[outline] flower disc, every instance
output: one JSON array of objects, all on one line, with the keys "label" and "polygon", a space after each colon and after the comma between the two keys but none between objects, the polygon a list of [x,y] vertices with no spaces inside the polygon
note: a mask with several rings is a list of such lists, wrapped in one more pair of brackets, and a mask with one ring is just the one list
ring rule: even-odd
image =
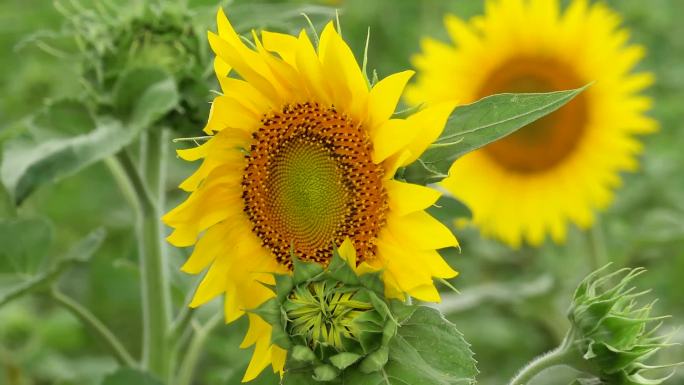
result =
[{"label": "flower disc", "polygon": [[291,267],[290,252],[304,259],[325,264],[331,256],[333,245],[340,245],[346,236],[352,238],[362,261],[371,258],[375,252],[374,239],[384,224],[387,207],[387,195],[382,184],[383,168],[371,161],[372,146],[365,132],[354,122],[332,108],[323,108],[314,102],[286,106],[282,111],[270,115],[262,120],[262,125],[253,135],[254,143],[251,148],[243,178],[243,194],[244,208],[264,246],[272,251],[280,263]]}]

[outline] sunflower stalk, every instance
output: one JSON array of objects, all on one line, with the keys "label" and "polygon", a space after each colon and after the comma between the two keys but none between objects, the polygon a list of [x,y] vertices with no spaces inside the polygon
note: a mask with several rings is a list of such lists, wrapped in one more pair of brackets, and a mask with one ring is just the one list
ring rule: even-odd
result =
[{"label": "sunflower stalk", "polygon": [[163,146],[168,135],[164,130],[158,130],[150,129],[144,133],[141,143],[141,167],[151,202],[149,210],[143,210],[139,219],[137,228],[138,234],[143,311],[143,366],[162,378],[167,378],[169,374],[169,341],[167,337],[171,319],[170,288],[166,269],[168,265],[162,242],[162,228],[158,219],[161,215],[164,199],[164,192],[162,187],[165,174],[163,150]]}]

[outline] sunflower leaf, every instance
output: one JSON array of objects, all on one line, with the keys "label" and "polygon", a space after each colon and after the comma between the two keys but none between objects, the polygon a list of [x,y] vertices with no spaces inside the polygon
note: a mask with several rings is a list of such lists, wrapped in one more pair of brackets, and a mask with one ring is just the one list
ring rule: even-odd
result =
[{"label": "sunflower leaf", "polygon": [[451,165],[457,158],[502,138],[535,121],[557,110],[569,102],[586,89],[589,85],[576,89],[546,93],[512,94],[508,93],[495,95],[484,98],[474,103],[456,108],[450,117],[441,136],[429,147],[417,161],[410,165],[403,171],[403,175],[406,180],[413,183],[426,184],[439,182],[447,176]]},{"label": "sunflower leaf", "polygon": [[37,188],[42,185],[55,182],[74,174],[88,166],[116,153],[133,140],[134,136],[130,131],[124,130],[120,122],[113,120],[103,120],[93,129],[83,134],[67,138],[47,140],[41,143],[19,142],[13,142],[7,147],[1,172],[3,181],[14,196],[15,203],[19,205]]},{"label": "sunflower leaf", "polygon": [[52,239],[52,228],[47,221],[40,219],[12,219],[10,220],[0,220],[0,244],[4,245],[0,253],[0,306],[27,293],[40,289],[53,280],[59,277],[61,273],[73,264],[87,261],[97,250],[103,242],[105,234],[103,229],[95,230],[78,242],[63,256],[53,261],[47,260],[48,249]]}]

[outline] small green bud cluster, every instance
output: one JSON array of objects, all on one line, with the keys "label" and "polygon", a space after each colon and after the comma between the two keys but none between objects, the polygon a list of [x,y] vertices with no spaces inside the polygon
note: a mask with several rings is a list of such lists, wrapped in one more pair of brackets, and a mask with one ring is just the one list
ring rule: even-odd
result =
[{"label": "small green bud cluster", "polygon": [[294,270],[292,275],[276,275],[275,297],[253,311],[273,326],[272,342],[290,352],[285,372],[309,375],[316,381],[333,381],[344,371],[352,366],[363,373],[371,373],[382,369],[388,361],[390,340],[396,335],[398,324],[392,310],[403,306],[397,301],[388,302],[384,299],[383,286],[378,275],[373,273],[357,276],[350,266],[336,253],[327,268],[315,263],[303,262],[294,257]]},{"label": "small green bud cluster", "polygon": [[[669,376],[658,378],[647,378],[643,375],[649,371],[674,365],[654,366],[645,364],[646,360],[662,348],[669,346],[667,337],[656,333],[662,323],[658,322],[666,317],[655,317],[651,315],[653,302],[641,307],[636,300],[647,292],[638,292],[630,284],[635,278],[643,273],[644,269],[624,269],[602,276],[604,268],[590,275],[580,284],[575,293],[573,302],[569,311],[569,316],[572,326],[569,336],[573,341],[572,346],[578,353],[573,366],[594,376],[602,383],[620,385],[655,385],[664,382]],[[619,279],[618,283],[612,287],[611,282]],[[656,321],[656,326],[650,327]]]},{"label": "small green bud cluster", "polygon": [[90,9],[85,7],[59,7],[68,22],[61,35],[73,37],[84,85],[85,99],[94,105],[94,109],[98,115],[122,112],[116,110],[116,89],[132,86],[125,80],[133,72],[143,70],[160,72],[172,77],[180,98],[177,106],[161,119],[163,125],[173,128],[193,128],[204,123],[208,113],[210,96],[206,90],[211,87],[212,77],[210,54],[204,36],[204,31],[199,29],[195,14],[186,6],[178,2],[138,3],[128,6],[116,5],[106,2]]}]

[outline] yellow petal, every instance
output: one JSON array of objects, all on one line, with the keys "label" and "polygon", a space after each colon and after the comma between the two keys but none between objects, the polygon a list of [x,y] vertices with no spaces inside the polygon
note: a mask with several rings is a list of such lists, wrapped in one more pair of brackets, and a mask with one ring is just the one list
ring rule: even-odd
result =
[{"label": "yellow petal", "polygon": [[408,123],[416,130],[417,134],[407,148],[410,152],[410,156],[405,160],[403,165],[407,165],[417,160],[427,148],[431,144],[439,137],[443,130],[447,120],[457,103],[453,102],[444,102],[427,107],[407,118]]},{"label": "yellow petal", "polygon": [[284,372],[284,366],[286,361],[287,355],[287,350],[283,349],[276,345],[272,345],[271,350],[272,348],[271,355],[272,365],[274,373],[279,373],[282,379]]},{"label": "yellow petal", "polygon": [[225,291],[225,281],[229,267],[229,263],[213,263],[198,287],[190,304],[190,307],[195,308],[204,304],[210,301]]},{"label": "yellow petal", "polygon": [[208,39],[213,51],[225,62],[229,65],[244,79],[255,87],[274,105],[280,105],[282,100],[276,87],[280,85],[273,77],[266,65],[256,52],[246,49],[239,49],[229,43],[220,36],[208,31]]},{"label": "yellow petal", "polygon": [[332,93],[325,80],[321,63],[312,44],[304,30],[299,35],[296,56],[296,65],[299,71],[303,76],[304,83],[310,95],[314,96],[318,100],[327,105],[332,105]]},{"label": "yellow petal", "polygon": [[229,87],[224,83],[228,79],[228,74],[230,73],[231,69],[230,65],[229,65],[219,57],[215,57],[214,62],[214,70],[221,87],[225,91]]},{"label": "yellow petal", "polygon": [[433,205],[441,196],[440,192],[429,187],[392,180],[384,181],[384,185],[389,197],[389,206],[392,213],[397,216],[402,216],[417,211],[421,211]]},{"label": "yellow petal", "polygon": [[257,341],[253,354],[245,374],[241,382],[249,382],[257,377],[271,361],[271,355],[270,336],[271,332],[270,325],[266,324],[269,326],[268,333]]},{"label": "yellow petal", "polygon": [[224,250],[225,243],[223,241],[227,238],[229,233],[232,229],[232,223],[222,222],[208,229],[202,237],[198,241],[191,255],[181,268],[182,271],[191,274],[198,274],[207,267],[210,263],[216,259],[220,252]]},{"label": "yellow petal", "polygon": [[259,316],[253,313],[248,313],[249,327],[247,332],[243,340],[240,345],[240,348],[246,348],[255,344],[266,337],[270,338],[272,326],[265,321]]},{"label": "yellow petal", "polygon": [[341,258],[347,262],[354,270],[356,270],[357,260],[356,250],[355,249],[352,242],[349,237],[346,237],[342,244],[338,247],[338,252]]},{"label": "yellow petal", "polygon": [[294,67],[296,67],[296,53],[298,42],[296,37],[286,34],[263,31],[261,33],[264,46],[267,50],[278,53],[283,60]]},{"label": "yellow petal", "polygon": [[332,21],[326,25],[321,35],[319,50],[323,72],[327,81],[332,84],[334,99],[334,104],[349,113],[359,122],[364,121],[369,93],[367,83],[351,50],[335,30]]},{"label": "yellow petal", "polygon": [[368,127],[372,133],[377,126],[383,123],[391,117],[395,110],[400,97],[409,79],[414,75],[414,71],[409,70],[393,74],[381,80],[370,90],[368,103],[369,119]]},{"label": "yellow petal", "polygon": [[433,284],[423,285],[409,290],[408,294],[417,299],[427,302],[440,302],[441,300],[439,293]]},{"label": "yellow petal", "polygon": [[373,145],[372,159],[374,163],[378,164],[395,154],[403,150],[414,138],[417,133],[414,127],[409,124],[406,120],[397,119],[386,120],[382,125],[381,125],[371,134]]},{"label": "yellow petal", "polygon": [[260,116],[247,108],[237,99],[225,96],[218,96],[213,100],[210,111],[208,122],[204,129],[205,132],[210,135],[225,129],[236,129],[249,132],[253,131],[259,126],[260,120]]},{"label": "yellow petal", "polygon": [[404,216],[390,215],[387,220],[387,227],[394,236],[404,244],[420,250],[432,250],[450,247],[457,247],[458,243],[451,231],[443,224],[424,211],[416,211]]}]

